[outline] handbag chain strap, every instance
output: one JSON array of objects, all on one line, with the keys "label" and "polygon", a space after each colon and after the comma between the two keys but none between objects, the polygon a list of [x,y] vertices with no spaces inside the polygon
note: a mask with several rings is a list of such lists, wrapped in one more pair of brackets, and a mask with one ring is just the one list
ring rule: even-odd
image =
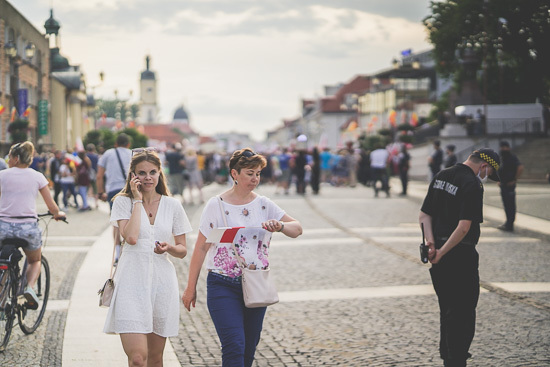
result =
[{"label": "handbag chain strap", "polygon": [[[238,254],[238,252],[234,242],[232,242],[232,246],[234,251],[234,255],[241,268],[241,269],[246,268],[246,265],[242,259]],[[229,227],[227,221],[225,213],[222,206],[222,200],[220,196],[218,194],[217,198],[220,209],[221,214],[225,225],[225,227]]]}]

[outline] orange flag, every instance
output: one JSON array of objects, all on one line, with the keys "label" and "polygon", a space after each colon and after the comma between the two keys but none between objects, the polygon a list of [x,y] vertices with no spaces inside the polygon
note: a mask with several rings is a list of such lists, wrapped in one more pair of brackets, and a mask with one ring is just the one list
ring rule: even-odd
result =
[{"label": "orange flag", "polygon": [[15,120],[17,114],[17,111],[15,107],[12,107],[11,115],[11,119],[10,122],[16,121]]},{"label": "orange flag", "polygon": [[24,117],[28,117],[30,113],[30,109],[31,110],[30,106],[28,106],[25,111],[24,111],[22,116]]}]

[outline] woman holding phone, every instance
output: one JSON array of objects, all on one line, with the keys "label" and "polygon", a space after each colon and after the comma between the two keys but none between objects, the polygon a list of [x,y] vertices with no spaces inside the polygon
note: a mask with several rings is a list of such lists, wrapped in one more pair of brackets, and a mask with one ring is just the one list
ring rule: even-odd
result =
[{"label": "woman holding phone", "polygon": [[[195,305],[197,295],[196,287],[202,265],[205,260],[208,272],[207,283],[207,305],[222,346],[222,367],[248,367],[252,366],[257,345],[260,339],[266,307],[248,308],[244,305],[241,281],[242,271],[233,255],[232,244],[226,243],[207,243],[206,239],[213,228],[225,227],[225,221],[229,227],[261,227],[270,232],[280,232],[289,237],[295,238],[302,234],[301,223],[287,214],[271,200],[254,192],[260,181],[260,173],[266,165],[266,158],[246,148],[234,152],[230,160],[229,167],[233,183],[232,188],[208,201],[201,216],[199,232],[190,264],[188,283],[182,298],[185,307],[189,312]],[[269,245],[253,237],[238,245],[237,250],[250,269],[266,268],[270,266],[268,257]]]},{"label": "woman holding phone", "polygon": [[181,259],[187,255],[185,234],[192,230],[190,223],[179,201],[170,197],[160,160],[154,150],[149,148],[134,149],[125,187],[115,198],[111,215],[112,224],[118,227],[125,241],[117,267],[115,278],[115,289],[103,331],[110,334],[120,334],[122,345],[127,356],[129,366],[161,365],[166,338],[177,336],[179,328],[179,291],[175,269],[168,255]]}]

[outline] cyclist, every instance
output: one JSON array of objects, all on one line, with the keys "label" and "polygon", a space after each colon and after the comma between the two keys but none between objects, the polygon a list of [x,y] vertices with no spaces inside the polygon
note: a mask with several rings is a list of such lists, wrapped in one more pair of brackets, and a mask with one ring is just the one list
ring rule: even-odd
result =
[{"label": "cyclist", "polygon": [[23,247],[28,263],[26,277],[28,282],[24,292],[28,308],[35,310],[38,306],[38,299],[33,289],[39,276],[41,263],[41,248],[42,244],[41,231],[37,221],[36,200],[39,191],[42,196],[50,212],[57,221],[66,217],[65,213],[61,211],[54,201],[49,190],[48,182],[43,174],[34,170],[29,167],[33,160],[34,148],[33,144],[29,141],[13,145],[9,152],[8,169],[0,171],[0,242],[6,238],[19,238],[27,241],[27,245]]}]

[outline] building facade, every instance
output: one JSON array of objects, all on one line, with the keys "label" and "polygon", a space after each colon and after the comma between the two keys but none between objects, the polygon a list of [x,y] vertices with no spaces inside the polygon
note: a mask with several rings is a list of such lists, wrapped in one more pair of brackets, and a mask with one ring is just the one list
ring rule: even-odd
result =
[{"label": "building facade", "polygon": [[0,111],[0,142],[2,154],[6,153],[11,143],[11,139],[8,129],[12,120],[23,119],[29,122],[28,138],[36,145],[47,144],[51,142],[48,111],[48,105],[50,85],[49,80],[49,50],[48,41],[44,35],[38,30],[6,0],[0,0]]}]

